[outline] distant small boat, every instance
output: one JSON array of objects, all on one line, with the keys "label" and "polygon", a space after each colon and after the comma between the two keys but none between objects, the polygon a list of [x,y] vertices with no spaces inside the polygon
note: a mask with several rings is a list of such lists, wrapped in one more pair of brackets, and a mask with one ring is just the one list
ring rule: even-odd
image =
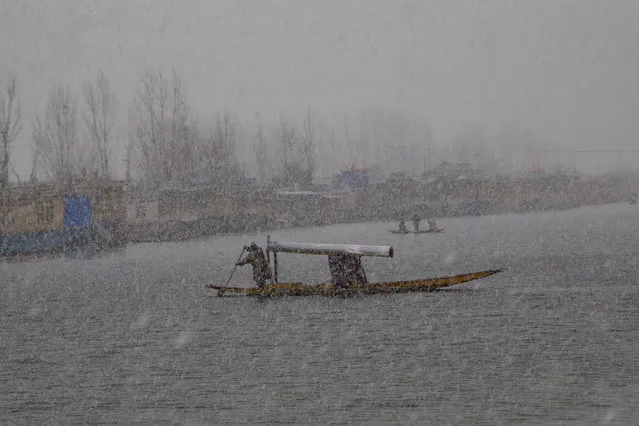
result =
[{"label": "distant small boat", "polygon": [[396,234],[425,234],[436,233],[440,233],[444,232],[444,229],[438,228],[436,229],[421,230],[417,232],[413,231],[402,231],[394,229],[388,231],[391,233]]}]

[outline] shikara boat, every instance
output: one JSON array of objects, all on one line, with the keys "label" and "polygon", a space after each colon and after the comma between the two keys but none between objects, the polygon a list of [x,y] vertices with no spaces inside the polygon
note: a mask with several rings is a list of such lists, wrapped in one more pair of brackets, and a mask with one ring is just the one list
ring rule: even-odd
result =
[{"label": "shikara boat", "polygon": [[210,284],[205,287],[218,291],[218,297],[225,294],[232,295],[257,296],[262,297],[297,296],[344,296],[417,292],[428,292],[490,276],[499,273],[502,269],[495,269],[443,277],[350,285],[346,288],[335,286],[331,283],[313,285],[299,282],[279,283],[277,277],[277,252],[319,255],[343,255],[393,257],[394,249],[390,246],[335,244],[293,243],[279,243],[270,240],[270,235],[267,242],[267,258],[270,264],[270,254],[273,254],[273,281],[263,288],[253,287],[232,287]]}]

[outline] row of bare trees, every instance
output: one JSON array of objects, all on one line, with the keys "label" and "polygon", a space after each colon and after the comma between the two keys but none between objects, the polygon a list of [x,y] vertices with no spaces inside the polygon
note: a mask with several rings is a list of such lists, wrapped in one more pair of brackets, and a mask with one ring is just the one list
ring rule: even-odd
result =
[{"label": "row of bare trees", "polygon": [[[221,114],[210,130],[202,131],[191,112],[184,86],[175,71],[169,78],[161,72],[147,74],[142,78],[140,90],[129,112],[129,130],[124,138],[116,134],[118,117],[118,103],[104,74],[100,72],[95,81],[83,85],[81,105],[69,87],[61,85],[51,91],[41,114],[34,117],[32,124],[33,157],[31,179],[35,180],[38,171],[48,180],[62,182],[88,174],[108,179],[114,176],[114,156],[118,148],[124,148],[127,179],[131,176],[134,168],[141,181],[153,188],[164,182],[197,179],[224,181],[242,175],[235,157],[235,147],[238,137],[235,118],[229,114]],[[5,185],[8,181],[12,145],[22,130],[21,110],[17,97],[16,77],[10,76],[7,82],[1,81],[0,112],[0,184]]]},{"label": "row of bare trees", "polygon": [[[309,108],[299,122],[286,118],[282,112],[275,122],[259,122],[253,130],[240,126],[238,118],[231,113],[221,112],[210,122],[201,124],[191,109],[186,88],[177,73],[149,72],[142,77],[138,91],[128,113],[128,124],[118,127],[121,116],[118,101],[111,89],[108,78],[102,73],[82,88],[80,102],[68,86],[60,86],[52,90],[41,113],[34,118],[32,124],[33,159],[31,177],[44,176],[49,180],[64,182],[75,177],[89,174],[109,179],[116,175],[118,162],[123,160],[127,179],[136,178],[150,188],[155,188],[167,182],[189,182],[227,183],[242,179],[246,171],[264,183],[276,178],[282,184],[310,184],[314,176],[325,176],[352,164],[367,166],[384,161],[400,164],[406,160],[422,164],[423,153],[414,151],[410,146],[426,145],[426,141],[403,116],[383,111],[373,111],[354,118],[344,117],[340,131],[320,118]],[[11,146],[22,130],[20,105],[18,101],[16,79],[11,76],[0,88],[0,140],[2,147],[0,154],[0,182],[8,182]],[[254,171],[243,170],[235,154],[239,146],[250,148],[254,156]]]},{"label": "row of bare trees", "polygon": [[162,182],[184,180],[192,171],[192,162],[196,155],[195,150],[196,137],[195,130],[196,122],[192,119],[189,106],[185,98],[185,89],[175,73],[170,80],[160,73],[146,75],[142,82],[141,90],[136,99],[130,115],[131,135],[131,141],[133,148],[137,152],[138,164],[141,174],[147,184],[154,186]]},{"label": "row of bare trees", "polygon": [[213,126],[200,126],[190,108],[185,87],[177,73],[173,72],[170,77],[159,72],[147,74],[143,79],[142,87],[135,101],[129,117],[130,136],[126,162],[128,176],[132,164],[136,164],[140,179],[151,189],[166,182],[182,182],[196,180],[211,183],[229,183],[242,178],[243,174],[235,155],[238,140],[237,119],[229,113],[219,113]]},{"label": "row of bare trees", "polygon": [[231,183],[245,176],[236,157],[236,150],[244,138],[250,140],[255,160],[256,176],[262,183],[276,177],[284,184],[310,184],[315,171],[317,156],[313,115],[309,108],[300,130],[294,126],[282,115],[274,132],[265,132],[262,124],[258,123],[255,135],[241,131],[237,117],[227,111],[219,113],[212,124],[201,126],[190,111],[185,86],[174,71],[169,78],[161,73],[147,74],[143,79],[142,88],[136,99],[129,118],[131,133],[127,164],[137,164],[140,178],[149,187],[155,187],[164,182],[198,181],[212,183]]},{"label": "row of bare trees", "polygon": [[44,113],[35,117],[32,124],[33,149],[34,153],[31,177],[35,179],[37,163],[41,162],[43,171],[47,178],[54,181],[68,181],[74,177],[91,172],[95,175],[108,179],[112,177],[111,157],[115,141],[114,130],[117,118],[118,104],[110,89],[107,77],[101,73],[94,82],[87,83],[83,88],[84,109],[79,109],[77,99],[67,86],[59,86],[50,93],[45,106]]}]

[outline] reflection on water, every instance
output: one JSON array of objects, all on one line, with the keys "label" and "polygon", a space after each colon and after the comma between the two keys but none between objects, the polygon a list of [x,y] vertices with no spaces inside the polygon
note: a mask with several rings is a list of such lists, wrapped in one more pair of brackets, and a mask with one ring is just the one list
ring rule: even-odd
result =
[{"label": "reflection on water", "polygon": [[[639,396],[639,290],[637,286],[639,213],[635,206],[613,204],[557,213],[445,219],[439,221],[446,233],[427,235],[395,235],[386,231],[397,224],[379,223],[356,224],[275,232],[273,238],[281,240],[394,245],[395,258],[368,258],[363,261],[371,280],[426,277],[506,266],[505,273],[437,293],[370,296],[350,299],[296,298],[262,301],[246,298],[218,298],[203,286],[208,282],[225,283],[242,246],[253,240],[264,246],[265,236],[232,236],[180,243],[131,245],[123,252],[85,260],[61,259],[0,265],[1,290],[0,420],[22,423],[159,423],[208,424],[224,422],[347,422],[421,424],[511,424],[515,423],[632,424],[639,416],[635,406]],[[282,255],[281,278],[321,282],[328,278],[327,260],[322,256]],[[231,285],[251,285],[249,267],[237,269]]]}]

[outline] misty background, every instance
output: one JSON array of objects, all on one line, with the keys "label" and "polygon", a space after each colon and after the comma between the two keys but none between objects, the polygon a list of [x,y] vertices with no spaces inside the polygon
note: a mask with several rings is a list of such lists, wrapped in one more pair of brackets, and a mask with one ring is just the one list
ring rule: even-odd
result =
[{"label": "misty background", "polygon": [[256,177],[255,141],[259,124],[267,134],[275,132],[283,120],[302,131],[304,119],[312,112],[317,154],[316,176],[327,176],[353,164],[362,167],[378,164],[385,171],[423,172],[430,145],[433,166],[444,160],[471,162],[481,167],[514,170],[572,168],[592,174],[624,168],[638,169],[639,55],[639,3],[633,0],[529,1],[320,1],[183,1],[3,0],[0,18],[0,76],[16,75],[24,128],[12,147],[12,164],[20,179],[29,179],[33,153],[32,121],[44,112],[49,94],[61,85],[67,86],[82,105],[82,87],[102,73],[108,78],[111,90],[118,102],[112,163],[116,176],[125,177],[126,147],[130,138],[129,116],[145,75],[156,72],[176,73],[183,84],[190,109],[200,125],[213,127],[220,114],[232,115],[237,122],[238,136],[234,154],[247,174]]}]

